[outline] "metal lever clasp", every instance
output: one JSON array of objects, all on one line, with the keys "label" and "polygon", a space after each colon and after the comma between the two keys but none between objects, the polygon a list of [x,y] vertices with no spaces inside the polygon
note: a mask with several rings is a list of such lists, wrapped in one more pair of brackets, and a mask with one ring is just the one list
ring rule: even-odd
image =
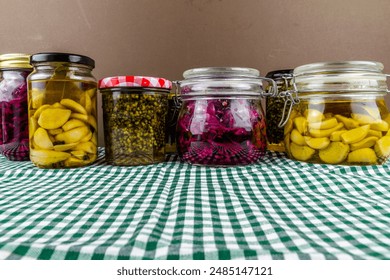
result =
[{"label": "metal lever clasp", "polygon": [[[293,75],[288,75],[287,73],[285,80],[286,83],[288,83],[287,78],[292,78],[291,82],[292,82],[293,89],[291,90],[284,91],[279,93],[279,97],[284,98],[285,98],[285,101],[281,119],[278,125],[279,128],[284,127],[284,126],[287,122],[289,120],[290,116],[293,106],[299,103],[300,101],[298,97],[298,91],[295,82],[295,76]],[[286,107],[287,109],[288,103],[289,105],[288,111],[286,119],[285,117]]]},{"label": "metal lever clasp", "polygon": [[263,97],[276,97],[278,94],[278,90],[277,83],[272,79],[263,77],[259,77],[260,80],[266,80],[269,84],[271,81],[272,85],[272,86],[270,90],[266,92],[264,91],[261,92],[260,96]]},{"label": "metal lever clasp", "polygon": [[[390,77],[390,74],[385,74],[386,78]],[[386,93],[390,93],[390,90],[389,89],[385,90],[388,92]],[[387,79],[386,80],[387,82]]]},{"label": "metal lever clasp", "polygon": [[180,85],[180,81],[172,81],[172,84],[176,85],[175,86],[175,88],[173,100],[175,107],[175,108],[180,109],[181,105],[181,101],[179,95]]}]

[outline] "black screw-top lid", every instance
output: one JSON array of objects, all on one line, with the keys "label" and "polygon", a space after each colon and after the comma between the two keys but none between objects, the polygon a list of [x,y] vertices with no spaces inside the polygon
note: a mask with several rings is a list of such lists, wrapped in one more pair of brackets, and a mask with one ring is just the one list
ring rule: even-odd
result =
[{"label": "black screw-top lid", "polygon": [[89,66],[93,68],[95,67],[95,61],[89,57],[81,55],[76,54],[64,53],[50,52],[52,53],[38,53],[31,56],[30,61],[31,64],[46,62],[67,62],[81,64]]},{"label": "black screw-top lid", "polygon": [[266,77],[272,79],[280,79],[284,76],[283,75],[289,74],[293,74],[293,69],[281,69],[283,70],[278,70],[272,71],[267,73]]}]

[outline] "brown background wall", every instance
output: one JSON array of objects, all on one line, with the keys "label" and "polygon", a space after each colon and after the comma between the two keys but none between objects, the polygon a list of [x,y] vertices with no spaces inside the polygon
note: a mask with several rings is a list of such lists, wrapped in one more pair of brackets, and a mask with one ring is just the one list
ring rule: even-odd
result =
[{"label": "brown background wall", "polygon": [[[290,68],[307,63],[334,60],[372,60],[384,63],[386,72],[390,74],[390,0],[211,0],[0,0],[0,53],[19,52],[33,53],[48,51],[70,52],[88,55],[96,60],[96,68],[93,73],[97,79],[107,76],[132,74],[164,77],[170,79],[180,79],[183,71],[190,68],[205,66],[240,66],[258,68],[264,76],[268,71],[285,68]],[[104,135],[100,132],[100,145]]]}]

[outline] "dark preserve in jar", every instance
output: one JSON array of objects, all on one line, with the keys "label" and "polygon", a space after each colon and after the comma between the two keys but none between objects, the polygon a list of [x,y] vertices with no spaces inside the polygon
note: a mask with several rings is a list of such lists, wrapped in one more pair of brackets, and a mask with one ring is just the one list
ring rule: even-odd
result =
[{"label": "dark preserve in jar", "polygon": [[292,78],[293,69],[284,69],[282,70],[278,70],[267,73],[266,77],[272,79],[276,82],[278,89],[279,95],[275,97],[266,97],[266,110],[267,132],[267,149],[272,151],[285,152],[284,141],[284,128],[279,126],[283,113],[285,101],[285,98],[282,93],[290,89],[290,85]]},{"label": "dark preserve in jar", "polygon": [[141,76],[117,76],[102,79],[99,83],[99,89],[102,95],[105,148],[106,149],[105,156],[108,163],[114,165],[131,166],[151,164],[165,161],[165,124],[168,107],[168,95],[173,84],[167,79]]},{"label": "dark preserve in jar", "polygon": [[29,160],[29,141],[28,118],[27,91],[27,86],[26,79],[32,70],[29,60],[29,55],[25,54],[5,54],[0,56],[0,139],[0,153],[10,160],[19,161],[24,161]]}]

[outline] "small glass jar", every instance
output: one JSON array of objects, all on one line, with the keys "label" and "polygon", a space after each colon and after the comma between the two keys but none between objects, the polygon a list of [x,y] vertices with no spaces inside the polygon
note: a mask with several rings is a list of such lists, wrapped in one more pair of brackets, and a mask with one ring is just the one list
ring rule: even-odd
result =
[{"label": "small glass jar", "polygon": [[27,99],[27,84],[26,79],[32,70],[29,60],[30,56],[26,54],[13,53],[0,55],[0,138],[0,153],[10,160],[17,161],[25,161],[29,160],[28,110]]},{"label": "small glass jar", "polygon": [[178,153],[182,161],[192,164],[214,166],[226,166],[245,165],[257,162],[265,154],[266,144],[266,125],[260,97],[264,94],[262,80],[273,81],[259,76],[259,71],[255,69],[234,67],[212,67],[210,68],[199,68],[187,70],[183,74],[185,79],[180,82],[182,106],[178,119],[177,132],[177,143]]},{"label": "small glass jar", "polygon": [[37,166],[41,168],[58,168],[81,167],[93,163],[97,157],[97,104],[96,97],[97,83],[91,72],[95,65],[94,60],[86,56],[63,53],[39,53],[31,56],[30,62],[34,67],[34,71],[28,76],[29,120],[30,150],[30,159]]},{"label": "small glass jar", "polygon": [[290,99],[294,104],[284,129],[286,150],[289,157],[293,159],[306,162],[317,163],[349,165],[368,165],[383,164],[388,158],[390,154],[390,115],[385,103],[384,97],[388,90],[386,80],[386,75],[382,73],[384,67],[380,62],[362,61],[342,61],[334,62],[315,63],[301,66],[294,69],[293,85],[295,89],[296,98]]},{"label": "small glass jar", "polygon": [[102,95],[105,148],[106,148],[105,156],[108,163],[112,165],[132,166],[152,164],[165,161],[165,122],[168,109],[168,95],[173,84],[166,79],[160,78],[137,76],[119,76],[117,77],[108,77],[99,81],[99,89]]},{"label": "small glass jar", "polygon": [[282,70],[278,70],[267,73],[266,77],[272,79],[276,82],[278,89],[279,95],[275,97],[266,97],[266,106],[265,106],[267,126],[267,149],[271,151],[281,152],[285,152],[284,141],[284,127],[279,126],[283,112],[286,99],[283,95],[284,92],[291,89],[291,84],[293,69],[284,69]]}]

